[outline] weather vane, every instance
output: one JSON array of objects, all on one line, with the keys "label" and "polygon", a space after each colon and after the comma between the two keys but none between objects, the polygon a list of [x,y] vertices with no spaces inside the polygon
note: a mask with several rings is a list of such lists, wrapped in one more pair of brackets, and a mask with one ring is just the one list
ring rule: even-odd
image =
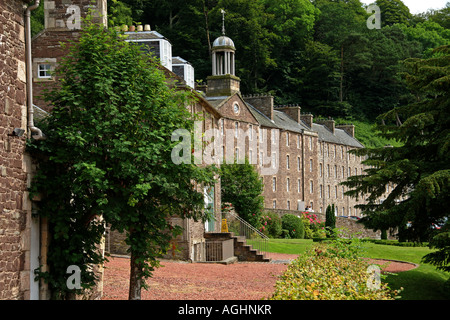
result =
[{"label": "weather vane", "polygon": [[222,33],[225,37],[225,21],[224,23],[225,18],[223,17],[225,17],[225,13],[227,13],[222,9],[221,8],[222,18],[222,23],[223,21],[222,29]]}]

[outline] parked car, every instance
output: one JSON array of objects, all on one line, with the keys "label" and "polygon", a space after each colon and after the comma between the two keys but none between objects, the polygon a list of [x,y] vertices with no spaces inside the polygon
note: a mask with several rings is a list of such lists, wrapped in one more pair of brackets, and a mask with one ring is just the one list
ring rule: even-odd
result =
[{"label": "parked car", "polygon": [[360,218],[361,217],[355,216],[349,216],[350,219],[359,220]]}]

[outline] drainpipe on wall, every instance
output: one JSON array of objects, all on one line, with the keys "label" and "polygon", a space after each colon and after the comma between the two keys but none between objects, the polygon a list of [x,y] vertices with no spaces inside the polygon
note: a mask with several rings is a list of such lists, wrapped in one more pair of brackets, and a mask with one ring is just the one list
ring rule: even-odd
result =
[{"label": "drainpipe on wall", "polygon": [[34,122],[33,96],[32,83],[32,64],[31,41],[31,22],[30,20],[31,12],[39,7],[40,0],[35,0],[35,3],[27,8],[25,12],[25,25],[26,47],[26,56],[27,90],[27,96],[28,118],[28,127],[31,132],[31,136],[36,140],[46,139],[45,138],[42,132],[39,128],[35,127]]}]

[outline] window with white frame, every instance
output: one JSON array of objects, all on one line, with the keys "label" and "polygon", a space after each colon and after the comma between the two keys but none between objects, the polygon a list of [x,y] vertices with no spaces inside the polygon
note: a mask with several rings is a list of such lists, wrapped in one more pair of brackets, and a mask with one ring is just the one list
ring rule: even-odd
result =
[{"label": "window with white frame", "polygon": [[41,63],[43,64],[38,64],[38,78],[43,79],[47,79],[51,78],[51,64]]},{"label": "window with white frame", "polygon": [[314,184],[312,180],[310,182],[310,192],[311,194],[314,193]]},{"label": "window with white frame", "polygon": [[289,132],[286,132],[286,146],[289,146]]},{"label": "window with white frame", "polygon": [[290,187],[290,180],[288,177],[286,180],[286,189],[288,193],[290,190],[289,191]]},{"label": "window with white frame", "polygon": [[276,190],[276,177],[273,177],[272,180],[272,188],[275,193]]},{"label": "window with white frame", "polygon": [[290,167],[290,159],[289,155],[286,155],[286,167],[289,171]]}]

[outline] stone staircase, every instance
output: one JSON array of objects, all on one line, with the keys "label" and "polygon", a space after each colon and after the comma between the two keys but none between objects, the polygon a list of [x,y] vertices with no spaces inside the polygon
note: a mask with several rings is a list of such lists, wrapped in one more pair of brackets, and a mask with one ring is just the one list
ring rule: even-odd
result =
[{"label": "stone staircase", "polygon": [[237,257],[239,261],[243,261],[266,262],[270,262],[272,259],[265,257],[265,254],[252,247],[252,245],[247,244],[245,237],[241,236],[237,236],[232,233],[230,237],[234,239],[234,253]]},{"label": "stone staircase", "polygon": [[235,240],[234,241],[234,256],[236,256],[239,261],[266,262],[270,262],[272,259],[265,257],[264,253],[260,252],[252,247],[252,245],[246,243],[246,238],[242,236],[238,236],[231,232],[227,233],[205,233],[206,240],[215,241],[223,241],[231,239]]}]

